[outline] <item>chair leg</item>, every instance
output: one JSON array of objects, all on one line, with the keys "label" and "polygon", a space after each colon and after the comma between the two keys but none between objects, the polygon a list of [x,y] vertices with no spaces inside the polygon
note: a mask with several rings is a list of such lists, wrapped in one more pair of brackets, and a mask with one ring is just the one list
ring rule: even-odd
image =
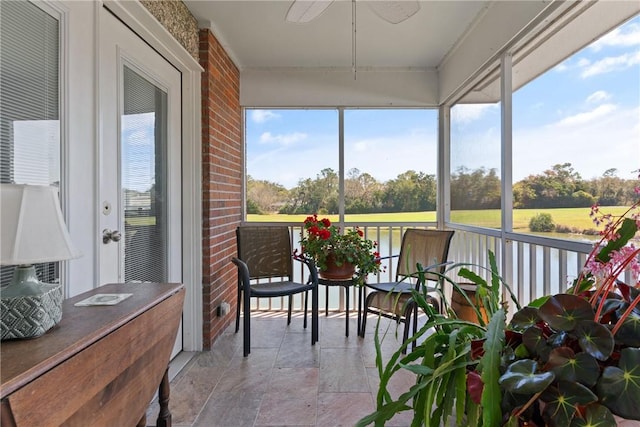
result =
[{"label": "chair leg", "polygon": [[[417,316],[414,316],[414,313],[417,313],[416,304],[411,300],[407,301],[407,306],[404,313],[404,319],[402,320],[404,324],[403,335],[403,344],[407,342],[409,337],[409,330],[411,326],[411,321],[413,316],[413,330],[414,336],[417,331]],[[412,347],[415,351],[415,340],[412,344]],[[406,355],[406,347],[402,353]]]},{"label": "chair leg", "polygon": [[235,332],[236,334],[239,330],[240,313],[242,301],[242,291],[240,287],[238,287],[237,299],[236,312],[236,319]]},{"label": "chair leg", "polygon": [[244,357],[248,356],[250,352],[250,308],[250,292],[243,292],[243,340],[243,349]]},{"label": "chair leg", "polygon": [[304,315],[303,326],[305,330],[307,327],[307,321],[308,301],[308,291],[305,291],[304,296]]},{"label": "chair leg", "polygon": [[[418,307],[416,303],[413,303],[413,316],[414,320],[413,325],[413,335],[416,335],[418,328]],[[412,344],[412,349],[415,350],[416,346],[415,340]]]},{"label": "chair leg", "polygon": [[293,295],[289,295],[288,306],[288,312],[287,325],[290,325],[291,321],[292,311],[293,299]]},{"label": "chair leg", "polygon": [[427,302],[431,305],[433,306],[437,313],[442,313],[442,309],[441,304],[439,299],[432,296],[427,296]]},{"label": "chair leg", "polygon": [[368,294],[365,299],[364,307],[362,312],[363,316],[362,321],[361,328],[359,332],[360,336],[363,337],[365,336],[366,324],[367,319],[369,310],[369,304],[375,293],[375,291]]}]

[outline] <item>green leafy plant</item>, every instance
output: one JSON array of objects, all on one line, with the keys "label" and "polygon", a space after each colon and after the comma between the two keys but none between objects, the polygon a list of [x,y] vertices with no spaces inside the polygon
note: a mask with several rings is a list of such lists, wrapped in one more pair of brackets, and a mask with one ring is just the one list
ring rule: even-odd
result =
[{"label": "green leafy plant", "polygon": [[[507,425],[585,426],[590,425],[615,426],[614,414],[624,418],[640,420],[640,310],[636,307],[640,302],[640,267],[638,259],[640,252],[631,242],[640,227],[639,200],[620,217],[601,213],[598,206],[591,208],[594,222],[605,225],[601,239],[589,254],[584,268],[568,293],[541,298],[515,314],[509,326],[510,339],[502,354],[504,374],[500,378],[499,382],[504,391],[503,408]],[[634,286],[621,282],[618,278],[627,269],[631,270]],[[589,424],[591,419],[598,419],[598,424]]]},{"label": "green leafy plant", "polygon": [[[427,316],[427,322],[383,364],[377,328],[375,341],[380,382],[375,412],[359,421],[358,426],[382,426],[399,411],[413,411],[412,426],[447,426],[453,419],[456,425],[525,427],[612,427],[616,425],[615,415],[629,419],[640,420],[640,276],[639,249],[632,243],[640,227],[639,200],[620,217],[602,213],[597,205],[592,208],[594,223],[605,225],[601,238],[588,256],[583,270],[566,293],[543,297],[522,308],[503,279],[498,274],[494,255],[489,251],[489,283],[465,265],[453,264],[441,278],[441,283],[450,283],[474,308],[479,323],[458,320],[450,307],[445,308],[448,316],[436,312],[427,301],[424,271],[420,265],[416,266],[421,291],[413,291],[412,299]],[[392,398],[386,389],[391,377],[401,369],[416,373],[416,384],[398,397]],[[459,270],[458,275],[477,285],[475,302],[448,276],[453,269]],[[511,296],[517,311],[507,325],[503,293]],[[618,280],[624,271],[630,271],[633,283],[628,285]],[[420,342],[410,353],[403,355],[415,340]],[[489,322],[485,323],[480,307],[486,310]]]},{"label": "green leafy plant", "polygon": [[[443,275],[416,264],[419,291],[412,291],[412,300],[427,316],[427,320],[412,337],[393,353],[386,364],[382,361],[379,322],[376,329],[375,342],[380,383],[376,400],[376,411],[358,422],[356,426],[382,426],[398,412],[413,411],[413,426],[436,426],[447,425],[452,420],[458,425],[479,425],[483,421],[488,425],[501,418],[500,399],[495,399],[501,392],[498,384],[500,353],[503,343],[505,310],[502,299],[503,291],[510,295],[517,307],[517,302],[504,282],[498,274],[494,254],[489,253],[491,267],[488,272],[492,279],[489,283],[468,268],[471,264],[451,264]],[[440,277],[440,293],[445,282],[458,289],[474,308],[478,318],[478,323],[456,318],[447,302],[443,300],[447,315],[435,311],[427,296],[426,273]],[[386,389],[391,377],[401,370],[407,370],[416,374],[416,383],[407,391],[394,399]],[[477,285],[476,305],[473,304],[463,289],[449,276],[453,270],[459,270],[458,275]],[[476,376],[492,386],[466,391],[470,376]],[[480,309],[480,303],[484,306],[490,321],[485,325]],[[478,344],[485,347],[482,358],[474,357]],[[473,401],[472,395],[480,396],[484,393],[482,405]],[[414,341],[420,342],[413,348]]]},{"label": "green leafy plant", "polygon": [[377,242],[364,238],[364,232],[357,227],[343,232],[327,218],[318,219],[317,213],[305,219],[300,242],[303,255],[313,259],[321,272],[326,270],[329,257],[331,257],[337,266],[342,266],[345,262],[356,266],[355,284],[363,284],[368,274],[380,272],[382,268],[379,252],[376,250]]},{"label": "green leafy plant", "polygon": [[548,213],[538,213],[530,219],[529,227],[532,232],[550,232],[555,229],[555,225],[551,215]]}]

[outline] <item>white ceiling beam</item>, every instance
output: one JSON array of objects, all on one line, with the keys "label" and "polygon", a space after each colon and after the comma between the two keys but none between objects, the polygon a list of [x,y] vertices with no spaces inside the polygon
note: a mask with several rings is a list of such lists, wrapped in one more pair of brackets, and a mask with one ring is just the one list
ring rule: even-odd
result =
[{"label": "white ceiling beam", "polygon": [[502,52],[522,34],[523,29],[551,14],[560,7],[566,7],[574,2],[546,1],[496,1],[490,4],[482,15],[480,15],[476,22],[438,68],[439,80],[439,98],[441,102],[449,101],[472,81],[477,78],[481,72],[491,69],[492,65],[497,63]]},{"label": "white ceiling beam", "polygon": [[336,69],[273,68],[269,69],[245,69],[241,71],[240,102],[241,106],[262,107],[392,107],[437,107],[437,74],[435,70],[401,69],[359,69],[355,75],[351,69]]}]

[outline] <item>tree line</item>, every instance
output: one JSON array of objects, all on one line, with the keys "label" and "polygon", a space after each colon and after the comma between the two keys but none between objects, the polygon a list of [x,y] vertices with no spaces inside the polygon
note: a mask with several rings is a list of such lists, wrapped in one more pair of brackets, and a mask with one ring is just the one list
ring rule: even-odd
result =
[{"label": "tree line", "polygon": [[[616,168],[608,169],[599,177],[586,180],[574,170],[571,163],[555,164],[540,174],[530,175],[514,184],[513,189],[514,208],[588,207],[596,203],[610,206],[631,204],[635,199],[634,187],[637,180],[618,178]],[[350,170],[345,177],[345,212],[350,214],[369,213],[433,211],[436,207],[436,175],[409,170],[386,182],[380,182],[369,174],[355,168]],[[313,212],[324,214],[337,214],[339,203],[339,175],[331,168],[325,168],[314,178],[299,179],[298,185],[290,190],[279,184],[264,180],[254,180],[250,175],[247,180],[247,212],[255,214],[277,213],[286,214],[303,214]],[[461,167],[450,175],[451,210],[500,209],[501,181],[496,169],[479,168],[474,170]]]}]

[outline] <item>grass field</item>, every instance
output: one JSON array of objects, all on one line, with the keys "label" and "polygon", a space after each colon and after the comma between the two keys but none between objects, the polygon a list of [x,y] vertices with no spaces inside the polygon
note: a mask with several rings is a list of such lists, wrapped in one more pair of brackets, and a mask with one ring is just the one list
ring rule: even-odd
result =
[{"label": "grass field", "polygon": [[[582,229],[596,229],[589,216],[590,208],[558,208],[556,209],[518,209],[513,211],[513,225],[514,231],[521,232],[529,232],[529,221],[535,215],[541,213],[547,213],[551,215],[555,224]],[[436,212],[431,211],[427,212],[392,213],[384,214],[362,214],[346,215],[345,220],[349,222],[364,223],[371,222],[375,223],[388,222],[408,223],[415,222],[432,222],[436,220]],[[501,215],[500,210],[467,210],[450,212],[452,222],[491,228],[500,228]],[[265,222],[303,222],[307,215],[289,215],[271,214],[269,215],[248,215],[248,221]],[[606,212],[615,215],[619,215],[626,212],[627,206],[601,208]],[[325,215],[333,221],[337,221],[337,215]]]}]

